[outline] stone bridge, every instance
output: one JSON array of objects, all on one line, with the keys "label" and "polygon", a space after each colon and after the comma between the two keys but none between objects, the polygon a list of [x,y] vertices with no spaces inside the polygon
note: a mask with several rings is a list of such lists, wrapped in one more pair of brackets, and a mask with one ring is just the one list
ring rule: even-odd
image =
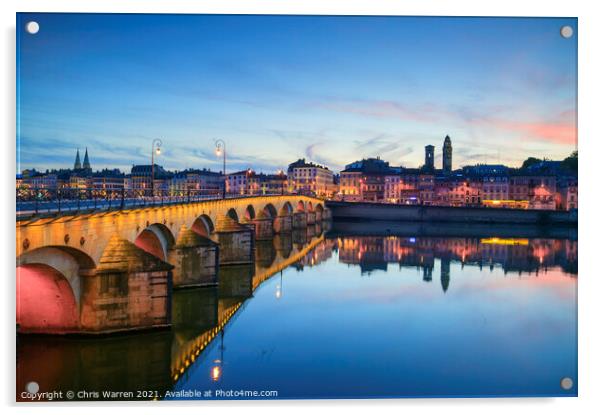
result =
[{"label": "stone bridge", "polygon": [[256,262],[254,244],[272,240],[275,236],[306,229],[331,218],[322,200],[305,196],[281,195],[206,201],[195,203],[102,212],[85,212],[33,218],[17,221],[17,322],[19,332],[46,333],[102,333],[169,326],[171,322],[171,289],[218,284],[220,272],[236,272],[235,268]]}]

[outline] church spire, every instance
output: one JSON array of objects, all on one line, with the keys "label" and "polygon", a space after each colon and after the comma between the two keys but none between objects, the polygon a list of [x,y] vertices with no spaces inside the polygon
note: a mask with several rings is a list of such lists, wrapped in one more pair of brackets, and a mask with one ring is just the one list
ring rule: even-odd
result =
[{"label": "church spire", "polygon": [[91,168],[89,160],[87,147],[86,147],[84,159],[83,165],[83,169],[85,169],[90,170]]},{"label": "church spire", "polygon": [[76,157],[74,165],[74,170],[78,170],[82,168],[80,159],[79,148],[77,150]]}]

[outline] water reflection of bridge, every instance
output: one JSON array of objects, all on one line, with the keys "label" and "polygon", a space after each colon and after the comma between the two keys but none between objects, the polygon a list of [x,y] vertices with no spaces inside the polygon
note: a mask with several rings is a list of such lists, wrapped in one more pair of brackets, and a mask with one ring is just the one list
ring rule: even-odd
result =
[{"label": "water reflection of bridge", "polygon": [[[220,271],[220,286],[215,289],[201,289],[178,292],[174,297],[174,330],[176,337],[172,350],[171,367],[171,374],[173,381],[177,381],[187,369],[236,314],[245,302],[262,283],[287,267],[311,255],[312,251],[324,241],[324,237],[320,232],[319,236],[309,236],[309,240],[305,240],[303,233],[284,235],[280,238],[275,238],[273,244],[257,244],[257,261],[255,266],[243,265]],[[282,251],[287,252],[285,259],[273,262],[265,260],[276,253],[272,251]],[[197,304],[205,304],[204,320],[199,321],[198,308],[190,305]],[[179,309],[184,305],[191,308],[186,313]],[[215,304],[213,312],[209,310],[209,304]],[[185,301],[177,296],[190,296]],[[215,320],[207,319],[207,316],[214,316]],[[213,296],[213,300],[208,301],[207,297]],[[184,329],[192,324],[191,330]]]},{"label": "water reflection of bridge", "polygon": [[[17,347],[17,391],[23,391],[26,383],[33,380],[39,383],[41,392],[51,390],[124,391],[155,390],[161,392],[172,389],[174,384],[199,357],[207,346],[215,339],[262,283],[287,267],[298,262],[309,265],[316,262],[313,251],[324,243],[323,224],[319,223],[303,229],[296,229],[289,233],[275,236],[272,240],[258,241],[255,247],[255,263],[220,266],[219,286],[186,289],[174,291],[172,302],[172,330],[116,336],[86,338],[82,337],[30,336],[19,337]],[[81,399],[102,399],[102,396],[82,396]]]}]

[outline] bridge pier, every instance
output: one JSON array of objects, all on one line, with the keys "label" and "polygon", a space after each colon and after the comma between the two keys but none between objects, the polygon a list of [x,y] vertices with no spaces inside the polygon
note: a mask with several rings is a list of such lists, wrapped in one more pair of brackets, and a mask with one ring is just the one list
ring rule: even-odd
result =
[{"label": "bridge pier", "polygon": [[291,233],[284,233],[282,234],[277,234],[274,239],[274,246],[277,253],[280,253],[280,256],[285,259],[289,257],[292,251],[293,245],[292,237]]},{"label": "bridge pier", "polygon": [[292,221],[292,228],[295,229],[302,229],[306,227],[307,225],[307,217],[305,212],[301,211],[300,212],[296,212],[293,214]]},{"label": "bridge pier", "polygon": [[314,224],[310,225],[309,224],[306,230],[307,240],[307,241],[311,241],[312,238],[316,236],[316,225]]},{"label": "bridge pier", "polygon": [[172,325],[173,331],[177,334],[179,339],[183,339],[190,340],[206,330],[216,326],[218,323],[217,307],[218,308],[218,287],[206,287],[187,290],[179,290],[173,293],[172,310]]},{"label": "bridge pier", "polygon": [[173,271],[173,284],[174,288],[188,287],[208,285],[213,285],[217,284],[218,254],[218,244],[209,239],[204,237],[189,229],[181,231],[175,246],[168,252],[168,261],[175,267]]},{"label": "bridge pier", "polygon": [[315,212],[315,220],[317,224],[323,220],[323,211],[319,209],[318,208]]},{"label": "bridge pier", "polygon": [[272,264],[276,258],[276,251],[274,247],[273,239],[268,240],[261,240],[256,242],[256,249],[255,262],[257,267],[264,268],[269,268]]},{"label": "bridge pier", "polygon": [[221,265],[226,265],[252,263],[254,259],[254,245],[255,241],[253,229],[247,226],[242,225],[227,215],[222,215],[217,221],[215,231],[219,245],[219,253],[220,275],[221,273]]},{"label": "bridge pier", "polygon": [[274,220],[274,225],[273,223],[274,231],[277,234],[290,232],[292,229],[292,216],[290,215],[278,215]]},{"label": "bridge pier", "polygon": [[273,219],[267,215],[261,210],[256,217],[252,222],[255,227],[255,240],[271,240],[274,234],[273,223]]},{"label": "bridge pier", "polygon": [[302,249],[302,248],[307,242],[308,241],[307,236],[307,232],[306,228],[302,229],[294,229],[292,233],[292,242],[296,245],[297,245],[298,250]]},{"label": "bridge pier", "polygon": [[319,221],[321,222],[316,222],[315,226],[314,224],[315,230],[315,236],[321,236],[323,232],[323,222]]},{"label": "bridge pier", "polygon": [[169,326],[171,322],[171,287],[172,283],[171,272],[173,266],[155,257],[126,240],[113,235],[101,258],[94,275],[84,278],[83,283],[80,322],[81,330],[85,332],[111,332],[162,327]]},{"label": "bridge pier", "polygon": [[253,291],[252,284],[252,280],[255,268],[253,264],[240,264],[238,265],[231,265],[220,267],[220,276],[219,293],[220,305],[224,305],[221,302],[225,299],[229,299],[236,300],[233,302],[239,302],[252,296]]}]

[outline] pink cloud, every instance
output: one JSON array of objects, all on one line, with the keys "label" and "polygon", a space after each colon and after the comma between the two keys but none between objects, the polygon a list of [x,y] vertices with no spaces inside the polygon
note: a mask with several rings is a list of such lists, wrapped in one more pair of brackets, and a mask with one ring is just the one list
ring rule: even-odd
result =
[{"label": "pink cloud", "polygon": [[575,125],[566,123],[524,122],[498,121],[494,125],[499,128],[524,134],[534,138],[543,140],[559,144],[572,144],[576,142],[577,132]]},{"label": "pink cloud", "polygon": [[575,117],[575,112],[572,110],[566,110],[557,115],[553,121],[515,121],[491,118],[486,121],[493,128],[514,132],[528,137],[528,138],[550,142],[558,144],[574,144],[577,139],[577,129]]},{"label": "pink cloud", "polygon": [[[407,121],[413,121],[427,124],[436,123],[438,128],[446,124],[450,124],[481,127],[490,133],[496,131],[516,133],[525,139],[543,141],[558,144],[574,144],[577,138],[576,117],[574,109],[568,109],[559,113],[551,119],[544,120],[524,118],[524,111],[519,108],[512,108],[502,107],[508,115],[503,118],[499,118],[499,107],[479,108],[469,112],[467,117],[467,108],[448,108],[434,104],[427,103],[407,105],[400,102],[389,100],[357,100],[336,100],[329,102],[319,102],[317,106],[333,111],[361,115],[366,117],[396,119]],[[512,118],[511,114],[517,114],[516,119]]]}]

